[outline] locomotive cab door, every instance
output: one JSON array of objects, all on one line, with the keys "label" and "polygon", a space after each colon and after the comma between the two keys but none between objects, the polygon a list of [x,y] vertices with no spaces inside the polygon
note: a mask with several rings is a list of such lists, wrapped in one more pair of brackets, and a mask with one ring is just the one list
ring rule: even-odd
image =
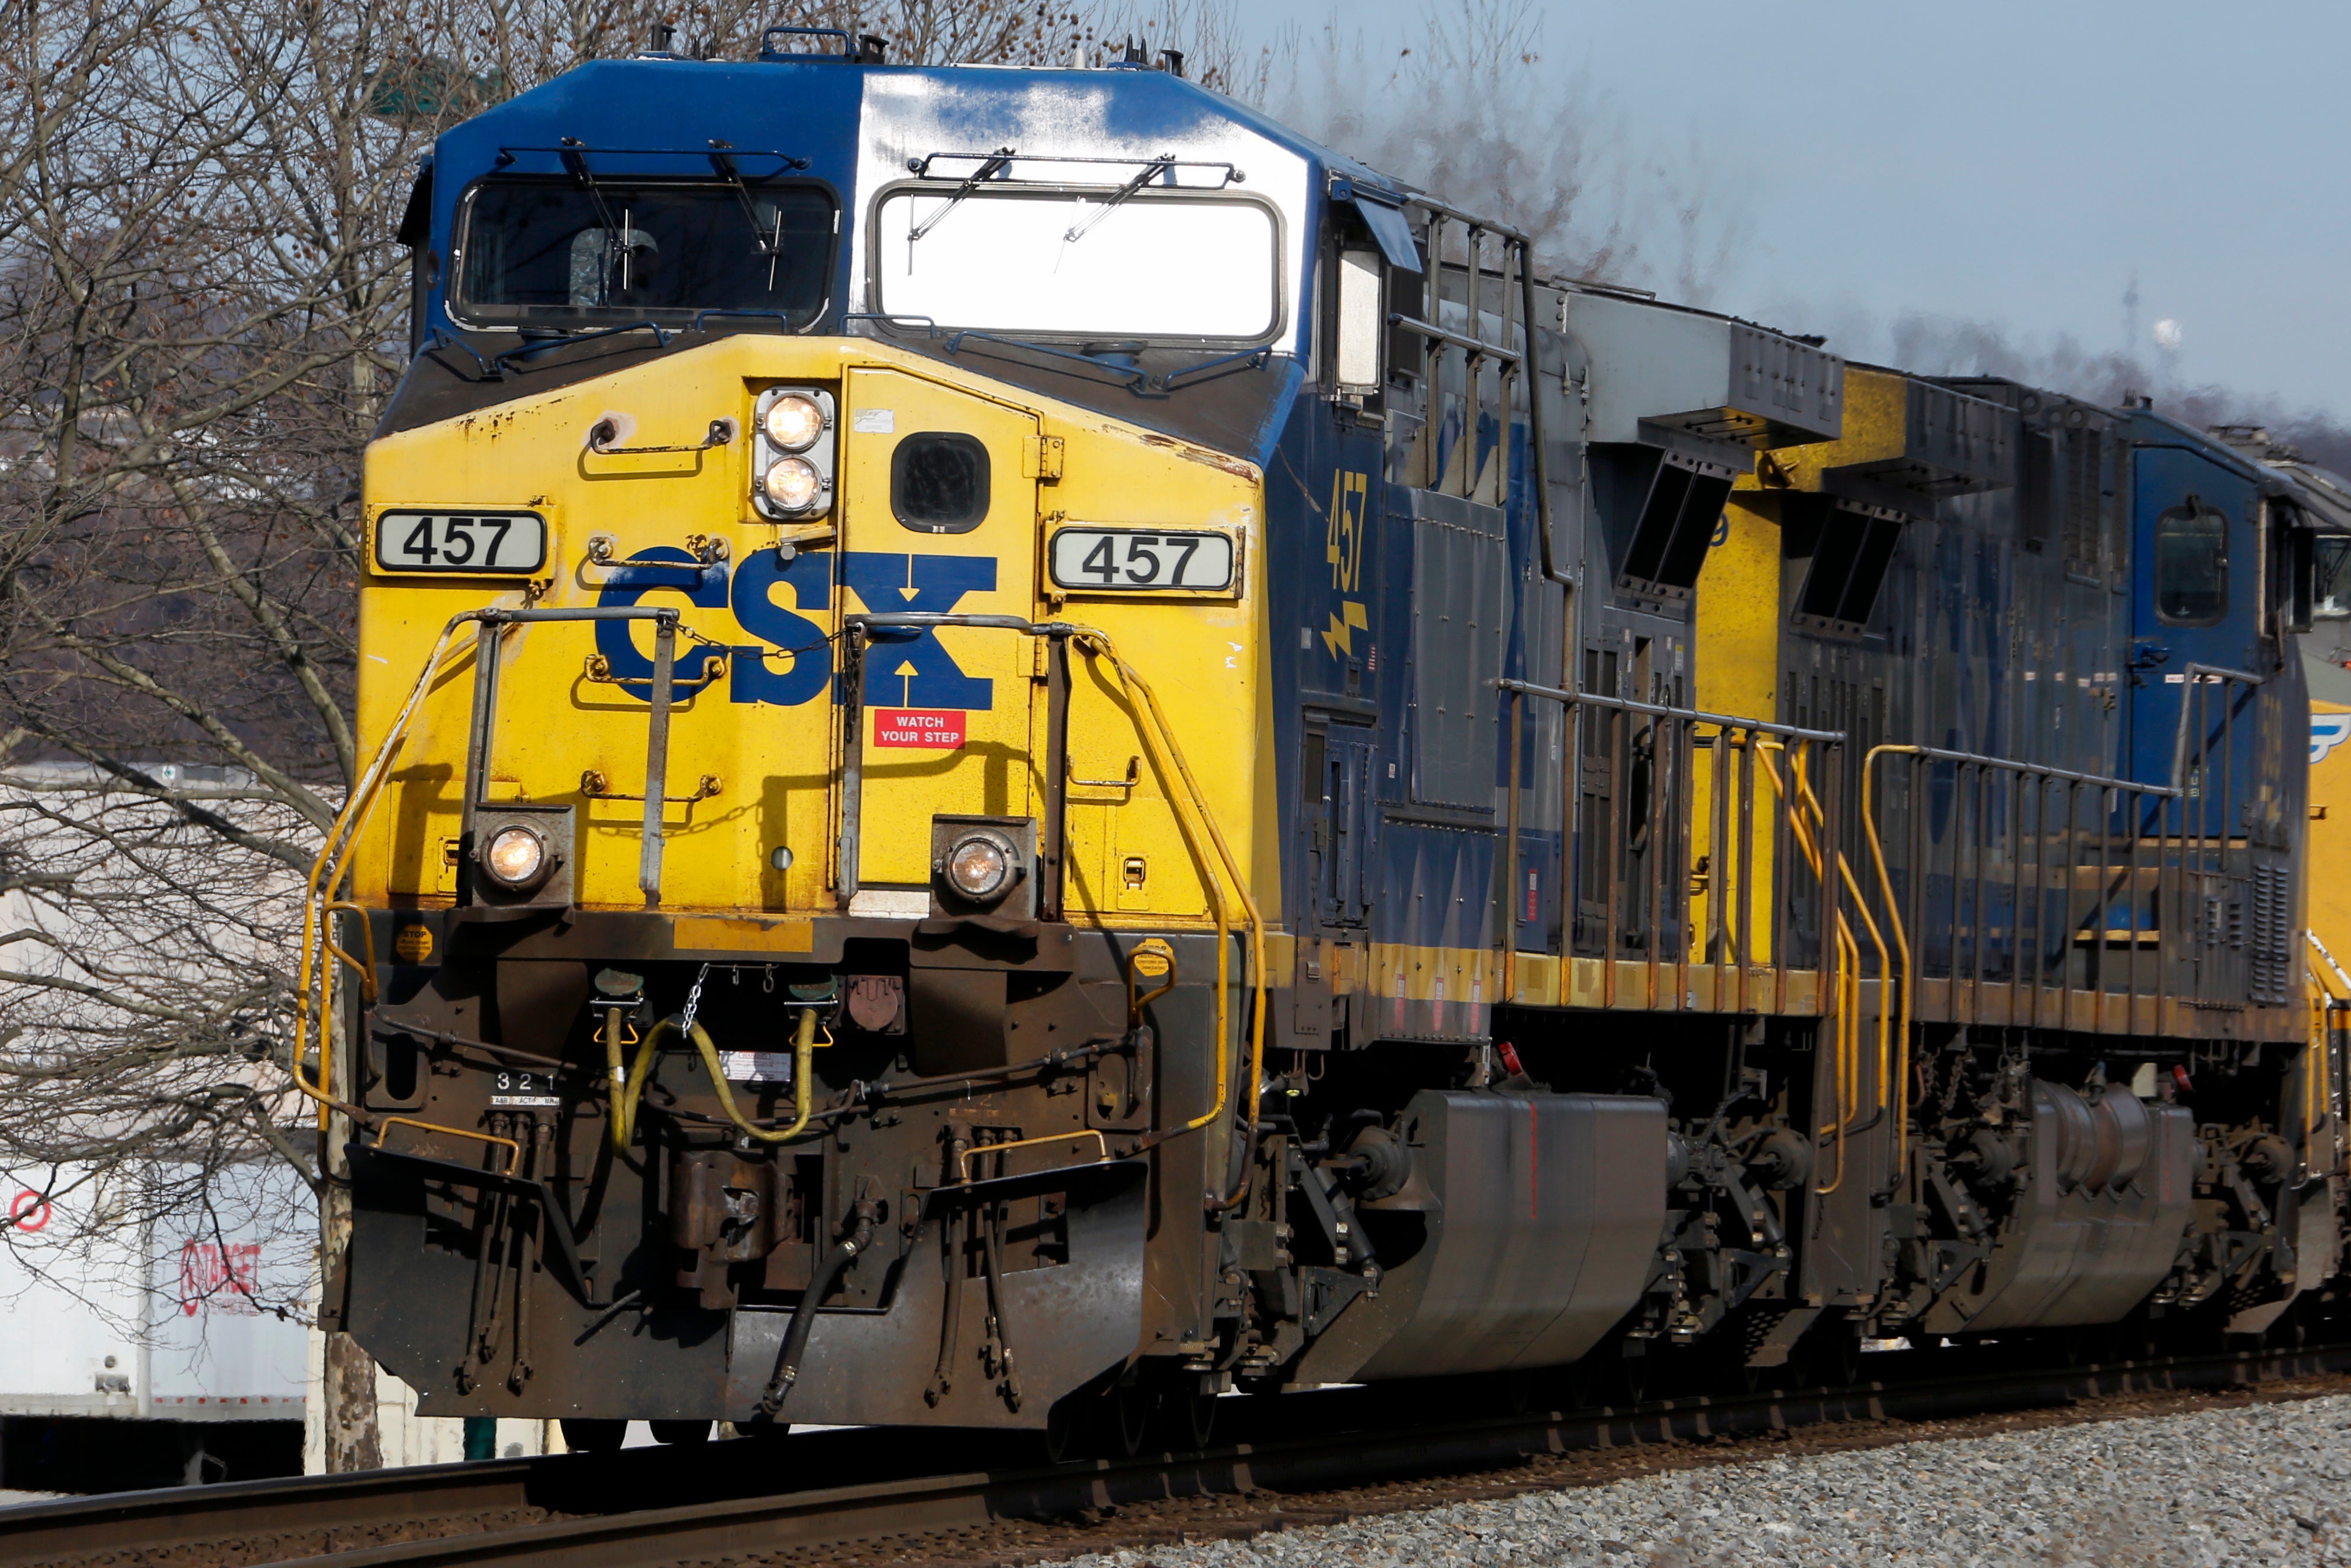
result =
[{"label": "locomotive cab door", "polygon": [[2237,808],[2252,796],[2257,687],[2212,672],[2268,673],[2257,621],[2262,573],[2260,504],[2253,481],[2186,448],[2155,445],[2136,448],[2132,465],[2132,641],[2129,665],[2129,775],[2141,782],[2181,785],[2189,791],[2188,831],[2203,835],[2241,833]]},{"label": "locomotive cab door", "polygon": [[1373,729],[1362,725],[1329,721],[1310,715],[1301,769],[1301,831],[1306,883],[1304,904],[1310,926],[1322,935],[1359,937],[1371,910],[1371,883],[1368,862],[1373,818],[1373,772],[1376,749]]},{"label": "locomotive cab door", "polygon": [[[848,611],[1035,616],[1037,483],[1029,450],[1040,431],[1035,415],[896,370],[853,369],[845,377],[841,427],[840,567]],[[1040,818],[1044,684],[1029,678],[1039,666],[1030,638],[1003,629],[956,627],[875,631],[865,649],[857,731],[837,744],[859,748],[854,769],[842,756],[835,808],[837,860],[836,885],[852,891],[851,913],[919,917],[928,913],[932,820],[937,814]]]}]

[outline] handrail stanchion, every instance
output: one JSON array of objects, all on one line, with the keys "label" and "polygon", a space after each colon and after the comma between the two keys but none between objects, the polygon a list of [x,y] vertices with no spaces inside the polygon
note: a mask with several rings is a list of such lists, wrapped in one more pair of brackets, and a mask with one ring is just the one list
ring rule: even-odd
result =
[{"label": "handrail stanchion", "polygon": [[1520,905],[1520,803],[1522,752],[1523,693],[1506,689],[1505,721],[1509,727],[1509,754],[1502,898],[1499,913],[1502,967],[1499,1004],[1514,1006],[1517,997],[1518,912]]},{"label": "handrail stanchion", "polygon": [[1740,744],[1735,772],[1740,791],[1737,931],[1737,1011],[1749,1012],[1750,977],[1754,965],[1753,938],[1754,884],[1754,816],[1756,736],[1749,730]]},{"label": "handrail stanchion", "polygon": [[1658,1009],[1664,961],[1663,953],[1668,932],[1666,905],[1671,844],[1666,831],[1669,795],[1667,785],[1673,746],[1671,738],[1672,719],[1653,717],[1648,727],[1650,762],[1645,815],[1646,846],[1644,858],[1646,887],[1644,902],[1647,928],[1643,935],[1646,962],[1646,1005],[1653,1009]]},{"label": "handrail stanchion", "polygon": [[677,620],[674,614],[656,622],[654,666],[650,700],[650,714],[639,881],[646,907],[657,907],[661,899],[667,765],[671,726]]},{"label": "handrail stanchion", "polygon": [[1677,1009],[1689,1005],[1692,998],[1689,970],[1692,927],[1690,917],[1690,841],[1695,829],[1694,747],[1693,721],[1677,718],[1671,721],[1675,740],[1675,772],[1671,795],[1675,830],[1673,862],[1666,873],[1672,891],[1676,918],[1671,930],[1675,958],[1675,991]]},{"label": "handrail stanchion", "polygon": [[2143,819],[2143,800],[2137,789],[2117,789],[2117,819],[2128,828],[2125,887],[2129,921],[2126,986],[2126,1035],[2140,1032],[2137,1007],[2140,977],[2140,929],[2139,826]]},{"label": "handrail stanchion", "polygon": [[1609,784],[1607,848],[1607,873],[1603,891],[1606,910],[1602,962],[1603,1008],[1614,1008],[1616,998],[1616,967],[1624,903],[1623,856],[1625,846],[1625,798],[1628,790],[1627,716],[1620,707],[1604,712],[1603,718],[1609,738],[1607,760]]},{"label": "handrail stanchion", "polygon": [[862,742],[865,673],[870,639],[866,627],[853,618],[843,627],[842,646],[840,786],[841,795],[835,882],[841,904],[845,910],[859,891],[862,826]]},{"label": "handrail stanchion", "polygon": [[462,786],[456,877],[458,903],[471,903],[474,889],[473,859],[476,850],[475,820],[480,803],[486,792],[490,772],[504,637],[502,627],[493,622],[478,625],[475,645],[475,675],[470,722],[467,727],[468,753]]},{"label": "handrail stanchion", "polygon": [[1711,990],[1712,1005],[1719,1011],[1725,1003],[1725,962],[1731,957],[1724,905],[1732,887],[1732,861],[1728,850],[1730,727],[1718,726],[1709,744],[1710,806],[1707,850],[1708,874],[1708,924],[1704,950],[1712,963]]},{"label": "handrail stanchion", "polygon": [[1041,826],[1040,916],[1054,923],[1062,919],[1065,900],[1066,818],[1069,776],[1068,729],[1071,687],[1067,632],[1058,632],[1047,637],[1047,755],[1043,773],[1045,819]]}]

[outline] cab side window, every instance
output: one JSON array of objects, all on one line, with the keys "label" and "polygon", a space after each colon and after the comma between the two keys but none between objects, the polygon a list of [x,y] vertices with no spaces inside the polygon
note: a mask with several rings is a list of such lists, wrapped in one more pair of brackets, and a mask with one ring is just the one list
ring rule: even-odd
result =
[{"label": "cab side window", "polygon": [[2154,571],[2157,609],[2163,623],[2188,626],[2210,626],[2223,621],[2228,610],[2229,558],[2228,553],[2229,520],[2225,513],[2214,510],[2191,497],[2185,506],[2162,514],[2156,528]]},{"label": "cab side window", "polygon": [[1378,393],[1382,384],[1381,350],[1386,334],[1381,258],[1374,249],[1348,247],[1338,252],[1336,303],[1333,358],[1337,388],[1343,394],[1367,396]]}]

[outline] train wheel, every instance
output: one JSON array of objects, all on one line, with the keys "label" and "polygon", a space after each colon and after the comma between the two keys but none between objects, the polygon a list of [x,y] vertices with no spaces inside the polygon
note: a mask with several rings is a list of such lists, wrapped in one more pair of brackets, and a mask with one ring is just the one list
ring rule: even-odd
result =
[{"label": "train wheel", "polygon": [[1835,1387],[1850,1386],[1861,1380],[1862,1337],[1858,1325],[1846,1320],[1827,1324],[1799,1346],[1806,1354],[1812,1376],[1823,1385]]},{"label": "train wheel", "polygon": [[1131,1386],[1119,1389],[1112,1397],[1108,1421],[1114,1439],[1113,1451],[1118,1458],[1133,1458],[1144,1450],[1159,1401],[1153,1392],[1141,1387]]},{"label": "train wheel", "polygon": [[564,1417],[559,1421],[566,1447],[575,1452],[601,1453],[617,1451],[623,1446],[628,1422],[624,1419],[582,1418]]},{"label": "train wheel", "polygon": [[1207,1448],[1212,1437],[1217,1412],[1218,1399],[1212,1395],[1171,1392],[1164,1396],[1159,1405],[1168,1447],[1180,1451],[1195,1451]]},{"label": "train wheel", "polygon": [[1086,1418],[1090,1412],[1084,1407],[1092,1396],[1085,1394],[1067,1396],[1049,1408],[1045,1439],[1046,1457],[1050,1463],[1060,1464],[1086,1457],[1090,1423]]},{"label": "train wheel", "polygon": [[710,1439],[713,1425],[707,1421],[675,1419],[648,1421],[651,1435],[657,1443],[667,1445],[703,1444]]}]

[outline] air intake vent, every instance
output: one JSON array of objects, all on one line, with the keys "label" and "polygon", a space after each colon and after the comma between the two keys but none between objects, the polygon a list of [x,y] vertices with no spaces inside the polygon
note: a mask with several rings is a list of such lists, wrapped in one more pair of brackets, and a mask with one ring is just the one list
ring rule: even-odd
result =
[{"label": "air intake vent", "polygon": [[1644,497],[1618,578],[1618,587],[1637,596],[1677,603],[1688,601],[1735,477],[1731,468],[1673,452],[1653,453],[1657,465]]},{"label": "air intake vent", "polygon": [[1903,515],[1891,509],[1841,503],[1830,507],[1823,523],[1792,620],[1798,626],[1851,635],[1859,634],[1869,621],[1901,536]]},{"label": "air intake vent", "polygon": [[2249,956],[2248,998],[2257,1005],[2283,1006],[2288,1001],[2294,951],[2294,933],[2291,930],[2292,884],[2289,869],[2282,865],[2256,865],[2253,870],[2251,949]]}]

